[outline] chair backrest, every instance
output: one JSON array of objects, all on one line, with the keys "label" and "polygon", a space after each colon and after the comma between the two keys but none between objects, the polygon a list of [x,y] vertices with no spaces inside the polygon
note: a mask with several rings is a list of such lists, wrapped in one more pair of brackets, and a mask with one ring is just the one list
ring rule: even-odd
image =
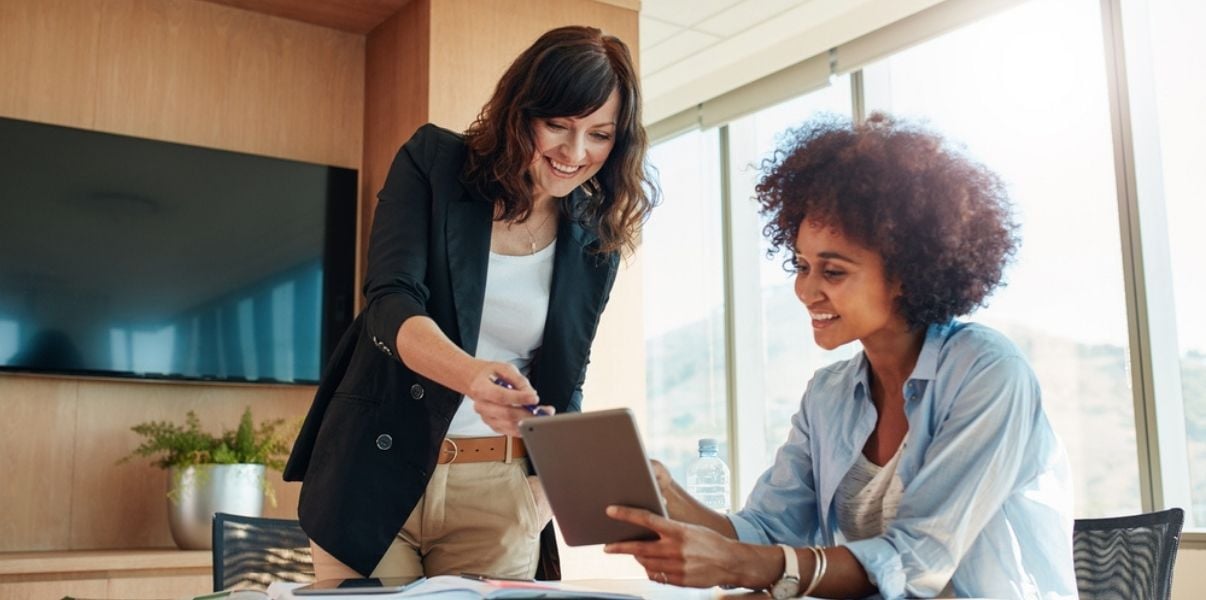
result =
[{"label": "chair backrest", "polygon": [[1094,519],[1077,519],[1074,524],[1073,548],[1078,590],[1081,600],[1166,600],[1170,597],[1172,574],[1184,517],[1183,509],[1175,508],[1168,510],[1123,517]]},{"label": "chair backrest", "polygon": [[266,589],[272,581],[304,582],[315,579],[309,540],[297,521],[241,516],[219,512],[215,514],[213,525],[213,561],[214,591],[242,588]]}]

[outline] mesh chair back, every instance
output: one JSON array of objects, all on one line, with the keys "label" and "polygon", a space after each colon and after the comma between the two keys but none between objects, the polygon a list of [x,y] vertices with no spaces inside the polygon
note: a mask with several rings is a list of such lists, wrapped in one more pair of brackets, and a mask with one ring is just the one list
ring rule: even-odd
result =
[{"label": "mesh chair back", "polygon": [[1164,511],[1114,518],[1076,520],[1074,526],[1073,547],[1078,590],[1081,600],[1166,600],[1170,597],[1172,573],[1184,516],[1182,509],[1175,508]]},{"label": "mesh chair back", "polygon": [[315,579],[309,540],[297,521],[242,516],[216,512],[213,525],[213,559],[214,591],[245,588],[266,589],[272,581],[306,582]]}]

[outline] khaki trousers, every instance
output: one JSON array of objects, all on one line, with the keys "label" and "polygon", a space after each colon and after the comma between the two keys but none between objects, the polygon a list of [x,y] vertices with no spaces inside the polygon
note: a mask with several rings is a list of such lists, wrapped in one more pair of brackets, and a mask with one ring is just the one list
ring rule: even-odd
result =
[{"label": "khaki trousers", "polygon": [[[527,477],[527,459],[516,459],[510,463],[490,462],[437,465],[421,499],[373,572],[371,577],[415,577],[468,572],[508,578],[533,578],[537,567],[540,531],[548,521],[533,495],[543,493],[536,479]],[[311,541],[316,579],[358,578],[362,576]]]}]

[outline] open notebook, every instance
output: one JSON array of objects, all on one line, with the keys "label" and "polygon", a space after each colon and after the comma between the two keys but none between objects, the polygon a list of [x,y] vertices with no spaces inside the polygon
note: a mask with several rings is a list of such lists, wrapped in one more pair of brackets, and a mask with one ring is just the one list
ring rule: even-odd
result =
[{"label": "open notebook", "polygon": [[313,600],[323,598],[343,600],[392,600],[404,598],[435,598],[441,600],[515,599],[570,599],[593,598],[609,600],[639,600],[639,596],[594,590],[557,582],[499,580],[446,575],[427,578],[397,593],[355,595],[343,594],[324,596],[295,596],[291,591],[303,584],[277,582],[266,591],[259,600]]}]

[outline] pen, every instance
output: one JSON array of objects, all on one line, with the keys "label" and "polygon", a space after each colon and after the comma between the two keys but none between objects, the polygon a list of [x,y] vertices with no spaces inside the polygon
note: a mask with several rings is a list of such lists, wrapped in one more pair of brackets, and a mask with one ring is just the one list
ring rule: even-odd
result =
[{"label": "pen", "polygon": [[[534,416],[541,416],[545,413],[541,412],[538,404],[524,404],[517,406],[526,410]],[[496,375],[492,378],[493,383],[507,389],[514,390],[516,387],[500,377]]]}]

